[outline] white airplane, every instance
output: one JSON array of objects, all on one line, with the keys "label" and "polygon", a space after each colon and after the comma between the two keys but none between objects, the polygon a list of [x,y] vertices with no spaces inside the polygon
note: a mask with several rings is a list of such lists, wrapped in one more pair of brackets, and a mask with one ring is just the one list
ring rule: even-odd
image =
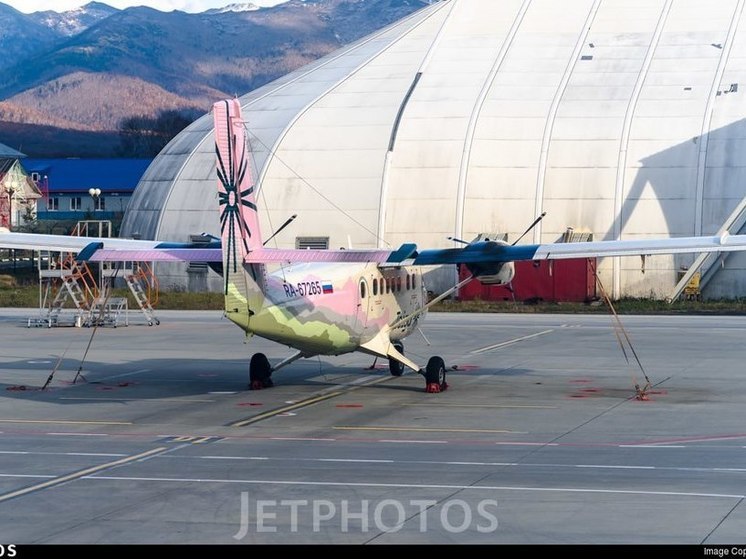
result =
[{"label": "white airplane", "polygon": [[[395,250],[291,250],[264,248],[257,212],[256,186],[252,181],[239,101],[223,100],[214,105],[215,134],[221,238],[204,245],[153,241],[14,233],[0,229],[0,248],[75,252],[79,261],[199,261],[222,265],[226,316],[250,335],[255,335],[295,348],[295,354],[272,366],[265,355],[257,352],[250,360],[250,385],[253,390],[272,386],[272,373],[298,359],[321,355],[337,355],[358,351],[388,360],[391,374],[399,377],[407,366],[425,377],[426,391],[436,393],[447,388],[445,363],[441,357],[432,356],[424,367],[405,357],[402,340],[413,332],[429,307],[472,279],[493,285],[506,284],[514,278],[514,261],[746,250],[746,235],[599,242],[561,243],[513,246],[501,241],[484,240],[472,242],[461,248],[420,250],[413,244],[406,244]],[[421,266],[463,264],[470,270],[471,276],[428,304]]]}]

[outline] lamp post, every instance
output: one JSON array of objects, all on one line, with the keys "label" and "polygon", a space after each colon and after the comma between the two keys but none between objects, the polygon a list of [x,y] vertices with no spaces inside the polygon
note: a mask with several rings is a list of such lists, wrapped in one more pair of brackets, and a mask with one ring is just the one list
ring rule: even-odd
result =
[{"label": "lamp post", "polygon": [[102,192],[100,188],[96,188],[92,187],[93,188],[89,188],[88,192],[90,196],[91,196],[93,200],[94,210],[95,212],[98,208],[98,201],[100,196]]}]

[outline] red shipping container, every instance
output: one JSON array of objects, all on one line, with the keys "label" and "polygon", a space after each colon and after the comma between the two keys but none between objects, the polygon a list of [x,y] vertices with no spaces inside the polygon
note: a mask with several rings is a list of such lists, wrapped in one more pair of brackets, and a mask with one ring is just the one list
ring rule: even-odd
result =
[{"label": "red shipping container", "polygon": [[[594,272],[596,264],[596,258],[583,258],[551,261],[520,261],[515,263],[516,273],[512,283],[514,294],[505,286],[496,286],[484,285],[476,279],[459,290],[459,300],[471,300],[475,299],[496,301],[503,300],[513,300],[514,295],[516,301],[539,300],[550,302],[587,302],[596,298],[596,285]],[[459,273],[461,280],[468,278],[469,272],[465,266],[461,266]]]}]

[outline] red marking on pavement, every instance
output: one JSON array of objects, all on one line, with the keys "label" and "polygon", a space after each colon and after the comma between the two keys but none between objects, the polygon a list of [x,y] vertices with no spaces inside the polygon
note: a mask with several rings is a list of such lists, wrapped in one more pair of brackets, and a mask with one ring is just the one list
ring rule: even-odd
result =
[{"label": "red marking on pavement", "polygon": [[236,405],[236,406],[241,407],[251,407],[260,406],[264,405],[262,403],[254,402],[241,402],[237,404]]},{"label": "red marking on pavement", "polygon": [[601,392],[601,389],[599,388],[586,388],[579,390],[584,393],[597,393]]},{"label": "red marking on pavement", "polygon": [[334,407],[341,408],[361,408],[364,406],[361,404],[338,404]]},{"label": "red marking on pavement", "polygon": [[474,365],[454,365],[450,368],[454,371],[467,371],[479,369],[481,367]]},{"label": "red marking on pavement", "polygon": [[6,387],[6,390],[11,391],[25,391],[29,389],[24,385],[13,385],[15,386],[10,386]]}]

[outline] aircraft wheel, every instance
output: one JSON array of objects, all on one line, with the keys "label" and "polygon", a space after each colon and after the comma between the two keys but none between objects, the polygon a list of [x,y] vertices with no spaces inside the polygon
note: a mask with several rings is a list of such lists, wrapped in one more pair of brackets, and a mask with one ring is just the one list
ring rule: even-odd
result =
[{"label": "aircraft wheel", "polygon": [[249,367],[250,387],[253,390],[260,390],[260,389],[272,387],[273,383],[271,377],[272,369],[268,359],[263,353],[257,353],[252,356]]},{"label": "aircraft wheel", "polygon": [[[398,377],[403,375],[404,370],[404,365],[398,361],[392,358],[389,358],[389,369],[392,376]],[[404,346],[402,342],[394,342],[394,346],[403,356],[404,352]]]},{"label": "aircraft wheel", "polygon": [[437,356],[434,356],[429,359],[425,372],[426,388],[426,392],[431,393],[439,393],[447,389],[448,385],[446,379],[446,371],[445,364],[442,358]]}]

